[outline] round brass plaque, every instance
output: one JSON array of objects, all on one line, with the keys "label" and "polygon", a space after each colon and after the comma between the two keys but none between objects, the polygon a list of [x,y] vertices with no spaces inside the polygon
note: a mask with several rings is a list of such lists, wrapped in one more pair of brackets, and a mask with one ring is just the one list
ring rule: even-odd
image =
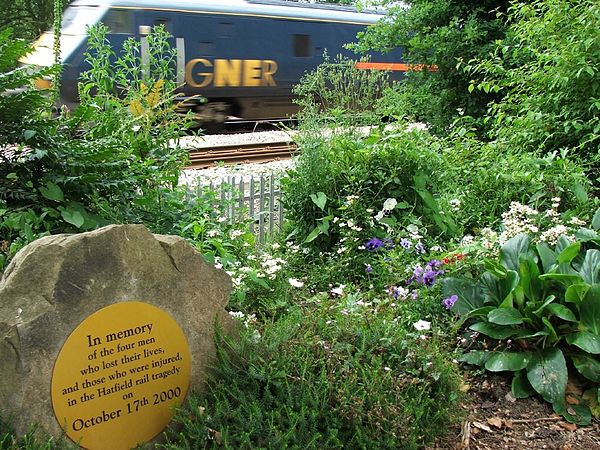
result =
[{"label": "round brass plaque", "polygon": [[151,439],[161,432],[171,420],[177,406],[181,405],[187,393],[191,374],[191,358],[188,344],[182,329],[169,314],[150,304],[135,301],[114,304],[97,311],[84,320],[68,337],[55,362],[51,386],[52,404],[56,418],[68,437],[84,448],[92,450],[127,450]]}]

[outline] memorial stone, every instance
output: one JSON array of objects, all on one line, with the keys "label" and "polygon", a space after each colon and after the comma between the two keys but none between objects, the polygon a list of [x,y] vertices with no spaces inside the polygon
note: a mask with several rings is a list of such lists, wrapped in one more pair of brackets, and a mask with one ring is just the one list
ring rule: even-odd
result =
[{"label": "memorial stone", "polygon": [[190,389],[201,390],[211,361],[215,354],[214,335],[218,326],[228,333],[234,324],[224,309],[231,290],[231,281],[225,273],[206,263],[200,254],[181,237],[152,235],[143,225],[112,225],[89,233],[50,236],[39,239],[20,251],[6,270],[0,284],[0,414],[11,419],[18,433],[24,433],[33,423],[57,437],[64,433],[81,446],[92,450],[129,449],[158,435],[172,418],[176,406],[181,405]]}]

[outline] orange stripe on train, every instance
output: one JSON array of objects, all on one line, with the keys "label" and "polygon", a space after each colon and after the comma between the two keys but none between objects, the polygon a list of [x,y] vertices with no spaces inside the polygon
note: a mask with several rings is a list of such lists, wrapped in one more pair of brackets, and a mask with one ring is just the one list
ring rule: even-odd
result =
[{"label": "orange stripe on train", "polygon": [[354,68],[363,70],[368,69],[377,70],[396,71],[400,71],[404,72],[409,71],[420,71],[422,70],[437,71],[437,66],[433,65],[429,66],[422,64],[413,65],[415,64],[397,63],[388,63],[366,62],[357,62]]}]

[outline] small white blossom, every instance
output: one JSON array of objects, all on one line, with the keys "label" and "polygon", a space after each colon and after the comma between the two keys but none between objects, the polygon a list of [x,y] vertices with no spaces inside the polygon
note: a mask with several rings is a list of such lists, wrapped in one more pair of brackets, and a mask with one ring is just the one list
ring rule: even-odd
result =
[{"label": "small white blossom", "polygon": [[393,198],[387,198],[383,205],[383,210],[386,211],[391,211],[395,208],[397,204],[397,200]]},{"label": "small white blossom", "polygon": [[431,323],[427,321],[423,320],[416,321],[418,322],[413,323],[413,327],[417,330],[420,331],[429,330],[431,327]]},{"label": "small white blossom", "polygon": [[212,230],[207,231],[206,235],[209,237],[215,237],[219,235],[220,233],[220,231],[216,229],[212,229]]},{"label": "small white blossom", "polygon": [[304,283],[301,281],[294,278],[289,278],[288,281],[291,286],[296,288],[300,288],[304,286]]}]

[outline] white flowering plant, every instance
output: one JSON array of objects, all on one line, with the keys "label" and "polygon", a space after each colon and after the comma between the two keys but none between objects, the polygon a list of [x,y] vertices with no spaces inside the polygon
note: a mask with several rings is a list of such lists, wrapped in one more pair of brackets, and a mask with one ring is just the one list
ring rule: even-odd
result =
[{"label": "white flowering plant", "polygon": [[[514,397],[521,398],[536,393],[552,404],[555,411],[574,423],[589,424],[592,413],[584,397],[597,398],[600,385],[600,236],[600,208],[592,220],[592,228],[580,228],[571,234],[559,235],[554,246],[542,240],[535,242],[529,234],[518,234],[501,245],[498,259],[489,258],[484,261],[486,271],[479,277],[450,277],[442,280],[444,295],[455,298],[449,308],[460,316],[457,327],[465,326],[477,335],[473,348],[461,357],[464,362],[480,365],[493,372],[510,371],[514,373],[512,388]],[[580,383],[589,389],[582,398],[566,392],[570,364],[574,367]]]}]

